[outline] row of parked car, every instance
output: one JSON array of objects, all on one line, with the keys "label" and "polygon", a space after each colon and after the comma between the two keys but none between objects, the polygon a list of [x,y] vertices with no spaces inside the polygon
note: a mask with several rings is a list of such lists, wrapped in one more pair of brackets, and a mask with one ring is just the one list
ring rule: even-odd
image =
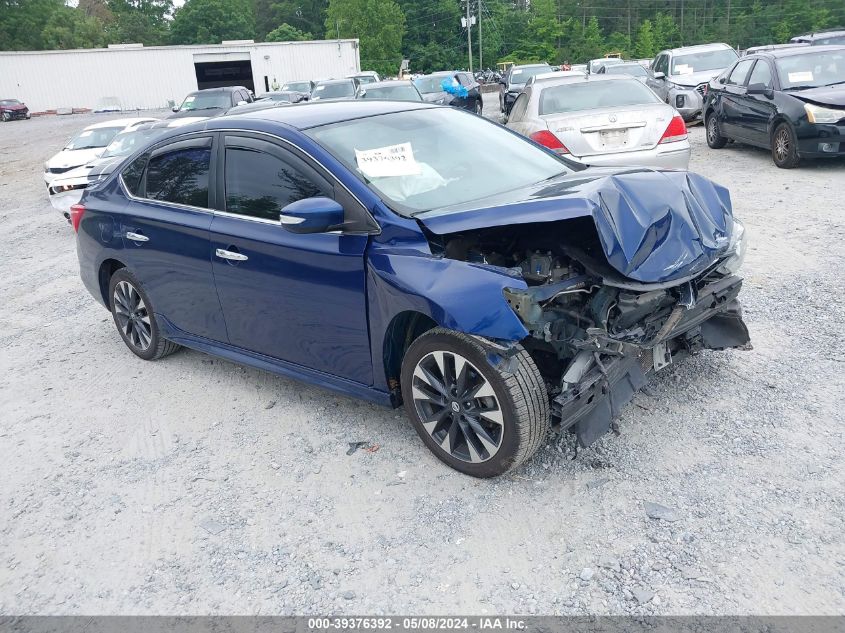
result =
[{"label": "row of parked car", "polygon": [[845,157],[845,45],[818,44],[826,39],[816,37],[813,41],[748,49],[743,56],[726,44],[709,44],[660,51],[645,69],[643,63],[611,58],[591,61],[583,71],[558,71],[545,64],[513,66],[503,78],[499,104],[509,127],[556,151],[588,163],[687,168],[690,152],[686,124],[697,120],[705,123],[708,146],[717,150],[734,141],[769,149],[777,167],[794,168],[803,158]]}]

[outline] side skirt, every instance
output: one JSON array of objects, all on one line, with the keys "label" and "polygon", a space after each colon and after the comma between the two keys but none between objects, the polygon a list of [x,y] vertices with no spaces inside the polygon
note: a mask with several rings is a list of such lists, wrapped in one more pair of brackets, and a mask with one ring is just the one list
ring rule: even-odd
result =
[{"label": "side skirt", "polygon": [[162,315],[156,314],[156,319],[160,327],[161,333],[165,338],[178,344],[204,353],[220,357],[231,361],[334,391],[352,397],[388,407],[394,407],[390,394],[368,386],[307,368],[300,365],[270,357],[224,343],[189,334],[177,328]]}]

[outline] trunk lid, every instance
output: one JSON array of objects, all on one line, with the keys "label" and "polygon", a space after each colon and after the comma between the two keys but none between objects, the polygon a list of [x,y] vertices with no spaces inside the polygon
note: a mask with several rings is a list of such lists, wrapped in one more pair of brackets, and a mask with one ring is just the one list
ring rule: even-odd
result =
[{"label": "trunk lid", "polygon": [[651,149],[655,147],[672,118],[673,114],[671,107],[661,103],[548,115],[542,116],[550,131],[554,133],[574,156],[579,157]]},{"label": "trunk lid", "polygon": [[[733,227],[732,210],[728,191],[704,177],[690,172],[660,171],[642,168],[621,170],[591,168],[523,189],[476,201],[470,205],[443,208],[414,216],[429,232],[440,235],[491,227],[565,220],[584,217],[592,217],[603,250],[609,264],[625,277],[644,283],[660,283],[689,277],[701,273],[727,252]],[[559,223],[549,230],[565,231],[565,225]]]}]

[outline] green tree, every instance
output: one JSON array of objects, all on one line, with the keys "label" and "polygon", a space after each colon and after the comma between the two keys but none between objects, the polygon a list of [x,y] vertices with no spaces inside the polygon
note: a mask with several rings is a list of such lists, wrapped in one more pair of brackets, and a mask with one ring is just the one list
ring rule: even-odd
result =
[{"label": "green tree", "polygon": [[305,33],[322,33],[327,3],[326,0],[253,0],[255,18],[256,22],[256,36],[264,41],[269,33],[280,25],[286,23]]},{"label": "green tree", "polygon": [[554,64],[558,57],[558,43],[563,31],[557,15],[557,8],[555,0],[533,0],[528,10],[528,19],[524,35],[519,45],[509,56],[516,61],[523,62],[537,62],[546,61]]},{"label": "green tree", "polygon": [[173,0],[106,0],[108,9],[114,17],[114,22],[107,26],[107,37],[110,42],[117,43],[142,43],[146,45],[159,45],[167,43],[169,38],[170,16],[173,10]]},{"label": "green tree", "polygon": [[255,20],[252,11],[252,4],[246,0],[187,0],[183,6],[176,11],[171,28],[171,40],[177,44],[217,44],[225,40],[251,39],[255,38]]},{"label": "green tree", "polygon": [[311,33],[305,33],[287,23],[283,23],[275,29],[269,32],[264,39],[268,42],[276,42],[299,41],[310,40],[314,39]]},{"label": "green tree", "polygon": [[397,0],[405,17],[406,31],[402,40],[404,57],[410,59],[411,68],[416,71],[429,72],[466,64],[466,38],[461,36],[461,20],[462,14],[457,0]]},{"label": "green tree", "polygon": [[63,6],[60,10],[53,13],[50,17],[42,33],[42,39],[45,47],[51,49],[95,48],[106,44],[106,39],[102,22],[98,18],[86,16],[84,10]]},{"label": "green tree", "polygon": [[634,53],[637,58],[653,58],[658,51],[658,47],[654,34],[652,22],[649,20],[644,20],[639,26],[634,47]]},{"label": "green tree", "polygon": [[43,31],[53,15],[64,8],[64,0],[0,0],[0,50],[35,50],[47,48],[42,36]]},{"label": "green tree", "polygon": [[359,38],[361,64],[364,69],[375,70],[384,74],[392,74],[397,72],[402,59],[402,40],[405,29],[405,18],[401,8],[394,0],[329,0],[325,24],[327,38],[355,38]]}]

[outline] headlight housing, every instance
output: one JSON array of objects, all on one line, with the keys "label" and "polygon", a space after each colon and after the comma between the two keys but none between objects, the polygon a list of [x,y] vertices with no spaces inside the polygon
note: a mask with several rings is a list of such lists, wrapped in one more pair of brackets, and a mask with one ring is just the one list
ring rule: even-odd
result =
[{"label": "headlight housing", "polygon": [[840,109],[824,107],[809,103],[805,103],[804,107],[808,118],[809,123],[835,123],[844,118],[845,118],[845,109]]},{"label": "headlight housing", "polygon": [[727,275],[731,275],[736,273],[742,265],[747,249],[747,233],[742,223],[738,220],[734,219],[731,238],[725,258],[717,270],[722,273]]}]

